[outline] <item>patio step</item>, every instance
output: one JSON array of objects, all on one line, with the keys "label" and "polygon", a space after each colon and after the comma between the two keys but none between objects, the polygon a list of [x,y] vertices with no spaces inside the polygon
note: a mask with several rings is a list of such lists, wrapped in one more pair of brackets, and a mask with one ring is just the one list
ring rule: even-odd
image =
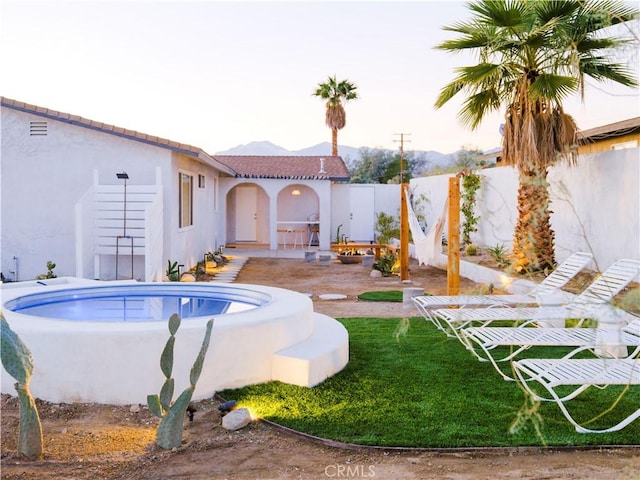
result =
[{"label": "patio step", "polygon": [[343,325],[331,317],[318,313],[314,313],[314,330],[310,337],[303,341],[273,354],[272,361],[272,379],[295,385],[310,387],[314,386],[343,369],[348,362],[349,352],[348,332]]}]

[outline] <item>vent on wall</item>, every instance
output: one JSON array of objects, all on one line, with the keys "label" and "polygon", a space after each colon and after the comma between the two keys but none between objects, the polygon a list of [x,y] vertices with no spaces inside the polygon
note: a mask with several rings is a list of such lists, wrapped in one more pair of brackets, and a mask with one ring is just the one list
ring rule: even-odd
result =
[{"label": "vent on wall", "polygon": [[44,121],[30,121],[30,136],[47,136],[48,122]]}]

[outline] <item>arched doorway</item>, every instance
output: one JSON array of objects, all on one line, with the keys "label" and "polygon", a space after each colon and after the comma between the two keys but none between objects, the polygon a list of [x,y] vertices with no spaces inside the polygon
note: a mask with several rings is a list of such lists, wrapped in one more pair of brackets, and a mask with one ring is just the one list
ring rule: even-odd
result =
[{"label": "arched doorway", "polygon": [[269,199],[267,194],[261,186],[255,183],[244,183],[234,186],[226,195],[226,222],[227,226],[226,239],[226,244],[251,244],[256,245],[269,244]]}]

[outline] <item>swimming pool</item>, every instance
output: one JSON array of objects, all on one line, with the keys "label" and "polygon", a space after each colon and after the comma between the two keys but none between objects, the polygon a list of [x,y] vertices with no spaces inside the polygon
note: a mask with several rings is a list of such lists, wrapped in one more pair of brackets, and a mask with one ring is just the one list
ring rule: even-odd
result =
[{"label": "swimming pool", "polygon": [[[194,400],[211,397],[218,390],[275,380],[310,386],[342,369],[348,361],[348,336],[343,326],[333,319],[313,312],[313,304],[307,295],[280,288],[245,284],[183,283],[141,283],[130,281],[104,282],[66,277],[46,285],[30,282],[1,285],[2,311],[10,325],[32,352],[34,359],[34,373],[31,383],[32,394],[37,398],[54,402],[92,402],[112,404],[146,403],[146,396],[158,392],[164,381],[160,368],[160,356],[169,335],[167,321],[172,313],[188,314],[176,334],[173,375],[177,393],[187,387],[190,369],[202,343],[206,323],[211,317],[215,319],[210,346],[194,396]],[[108,313],[95,314],[91,305],[95,302],[120,304]],[[2,392],[14,394],[13,381],[2,368]],[[121,303],[136,304],[135,309],[125,308]]]},{"label": "swimming pool", "polygon": [[76,321],[115,322],[144,322],[166,320],[172,313],[178,313],[182,319],[234,313],[251,309],[267,303],[271,297],[255,290],[237,288],[231,289],[212,288],[210,284],[177,283],[127,284],[125,288],[121,286],[95,286],[33,293],[16,298],[5,303],[5,308],[15,312],[38,317]]}]

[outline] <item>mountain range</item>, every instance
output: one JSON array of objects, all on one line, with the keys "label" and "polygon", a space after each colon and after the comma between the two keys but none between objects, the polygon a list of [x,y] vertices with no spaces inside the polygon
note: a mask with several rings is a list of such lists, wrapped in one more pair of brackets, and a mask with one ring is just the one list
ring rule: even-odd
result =
[{"label": "mountain range", "polygon": [[[297,150],[288,150],[284,148],[267,141],[255,141],[244,145],[239,145],[225,151],[217,152],[220,155],[248,155],[271,156],[308,156],[331,155],[331,143],[325,142],[312,146]],[[446,154],[434,151],[424,151],[412,150],[414,157],[423,159],[424,171],[437,166],[446,166],[452,163],[457,157],[457,152]],[[370,147],[354,147],[343,145],[338,145],[338,152],[350,169],[354,165],[360,162],[361,158],[360,152],[361,148],[366,148],[373,149]]]}]

